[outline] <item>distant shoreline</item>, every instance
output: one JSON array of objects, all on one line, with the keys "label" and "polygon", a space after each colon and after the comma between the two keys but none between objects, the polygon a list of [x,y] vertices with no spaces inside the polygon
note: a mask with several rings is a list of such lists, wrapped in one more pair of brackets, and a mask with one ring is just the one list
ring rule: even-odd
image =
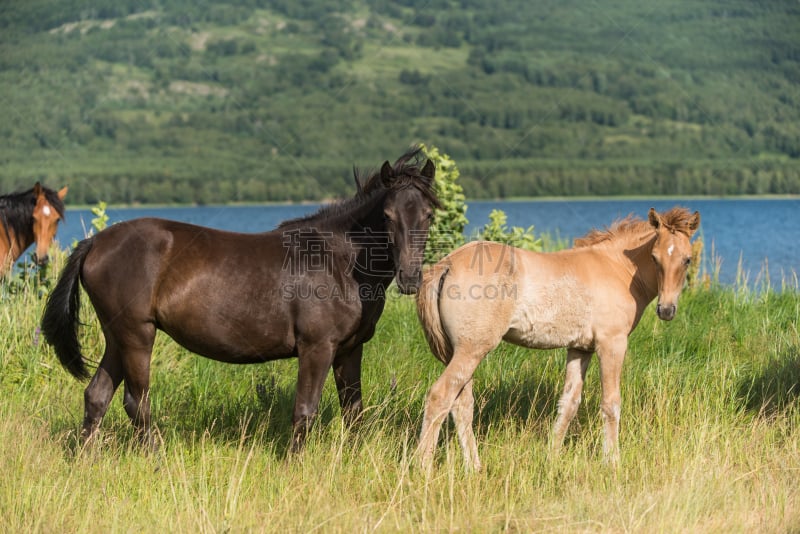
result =
[{"label": "distant shoreline", "polygon": [[[783,194],[785,195],[687,195],[683,196],[677,195],[656,196],[646,195],[592,196],[556,196],[532,197],[480,198],[465,199],[466,204],[478,202],[486,203],[493,202],[525,202],[596,201],[601,202],[613,200],[623,201],[660,200],[718,200],[722,201],[731,200],[800,200],[800,195]],[[327,199],[318,201],[303,201],[299,202],[287,201],[239,202],[202,204],[162,203],[108,204],[106,209],[174,208],[213,207],[239,207],[320,205],[336,201],[338,199]],[[96,206],[93,204],[82,204],[70,205],[67,199],[67,210],[86,210]]]}]

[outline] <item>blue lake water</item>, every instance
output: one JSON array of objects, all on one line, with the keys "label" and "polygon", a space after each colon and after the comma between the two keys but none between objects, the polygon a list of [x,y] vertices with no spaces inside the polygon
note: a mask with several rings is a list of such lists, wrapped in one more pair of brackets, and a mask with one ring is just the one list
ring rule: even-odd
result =
[{"label": "blue lake water", "polygon": [[[605,228],[615,220],[633,214],[645,219],[650,206],[662,211],[678,204],[701,213],[701,234],[706,242],[706,270],[712,269],[710,254],[713,246],[714,256],[721,259],[720,280],[726,284],[735,281],[739,263],[751,283],[763,277],[766,265],[773,284],[779,284],[783,279],[794,284],[795,273],[800,273],[800,199],[751,199],[613,200],[495,201],[469,201],[467,215],[470,222],[465,233],[470,237],[486,222],[492,209],[502,209],[507,214],[509,226],[533,226],[536,234],[544,232],[570,241],[594,228]],[[146,216],[162,217],[221,229],[244,232],[257,232],[271,229],[284,220],[312,213],[319,208],[318,204],[296,205],[111,208],[107,210],[110,223]],[[57,239],[64,245],[83,238],[93,217],[89,210],[69,209],[66,220],[60,227]]]}]

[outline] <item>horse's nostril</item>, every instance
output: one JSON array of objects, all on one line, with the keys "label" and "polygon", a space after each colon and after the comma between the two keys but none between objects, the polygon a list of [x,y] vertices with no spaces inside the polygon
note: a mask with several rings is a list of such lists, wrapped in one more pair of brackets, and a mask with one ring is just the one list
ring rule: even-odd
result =
[{"label": "horse's nostril", "polygon": [[659,318],[663,320],[671,320],[676,316],[677,305],[673,304],[666,306],[660,305],[662,304],[657,304],[656,312]]}]

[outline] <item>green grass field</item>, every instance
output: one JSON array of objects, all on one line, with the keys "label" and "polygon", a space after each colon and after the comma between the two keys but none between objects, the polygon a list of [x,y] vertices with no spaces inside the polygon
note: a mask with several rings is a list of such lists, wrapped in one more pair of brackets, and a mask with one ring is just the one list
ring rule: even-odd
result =
[{"label": "green grass field", "polygon": [[[797,532],[800,528],[800,336],[798,332],[800,297],[796,285],[775,290],[714,286],[684,293],[677,319],[660,323],[650,309],[632,336],[622,380],[621,466],[615,470],[602,464],[598,366],[590,367],[583,403],[560,457],[551,457],[546,446],[563,380],[564,351],[539,352],[503,345],[483,361],[476,374],[476,426],[484,471],[466,475],[451,425],[446,425],[434,472],[428,477],[412,463],[425,393],[442,369],[427,350],[410,298],[393,297],[367,350],[364,366],[365,422],[354,432],[343,428],[332,378],[326,386],[320,416],[304,454],[286,456],[297,361],[291,360],[255,366],[226,365],[195,357],[160,334],[153,359],[152,394],[154,417],[163,442],[159,453],[146,454],[137,447],[118,393],[103,424],[102,438],[90,450],[80,449],[76,435],[83,413],[83,387],[63,370],[36,331],[44,302],[30,282],[13,291],[5,284],[0,302],[0,397],[0,530],[4,532],[307,532],[421,531],[698,532]],[[88,308],[84,309],[84,353],[96,360],[104,342]]]}]

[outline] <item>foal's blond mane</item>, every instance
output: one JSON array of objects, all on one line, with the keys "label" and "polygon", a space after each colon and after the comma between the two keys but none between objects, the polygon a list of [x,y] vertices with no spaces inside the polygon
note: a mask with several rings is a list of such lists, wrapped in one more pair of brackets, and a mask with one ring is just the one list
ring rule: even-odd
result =
[{"label": "foal's blond mane", "polygon": [[[612,240],[623,240],[645,236],[656,232],[649,221],[643,220],[631,214],[624,218],[616,221],[608,228],[604,230],[593,229],[584,236],[574,240],[574,248],[585,247]],[[672,233],[679,232],[691,237],[692,231],[690,227],[692,215],[687,208],[676,207],[660,214],[662,224]]]}]

